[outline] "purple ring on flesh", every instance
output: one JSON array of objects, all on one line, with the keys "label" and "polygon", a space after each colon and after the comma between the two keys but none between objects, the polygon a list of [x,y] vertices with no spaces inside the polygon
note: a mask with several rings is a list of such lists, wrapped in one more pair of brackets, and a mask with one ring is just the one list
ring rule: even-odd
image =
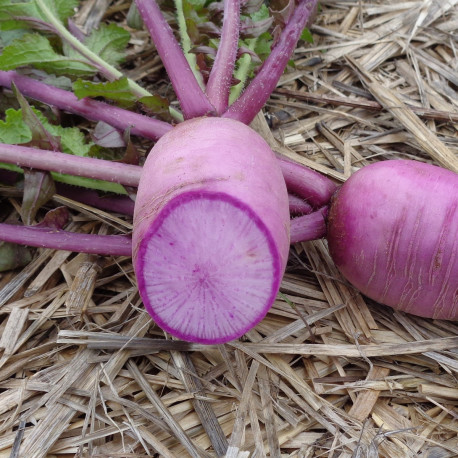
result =
[{"label": "purple ring on flesh", "polygon": [[[280,284],[282,275],[281,258],[274,239],[265,224],[252,208],[245,203],[224,192],[198,191],[194,190],[179,194],[166,203],[157,215],[145,234],[139,246],[135,261],[135,268],[140,292],[146,309],[157,324],[164,330],[174,336],[184,340],[206,344],[220,344],[236,339],[252,328],[263,319],[275,300]],[[168,306],[164,303],[158,304],[160,300],[156,290],[153,294],[149,294],[148,275],[146,264],[150,263],[155,269],[157,265],[162,265],[160,260],[152,258],[148,251],[152,250],[151,246],[156,243],[155,238],[161,238],[160,230],[167,226],[167,221],[180,207],[186,211],[186,204],[198,204],[203,203],[213,205],[227,205],[243,218],[252,223],[254,228],[264,240],[269,255],[265,262],[271,264],[270,287],[262,306],[256,305],[251,312],[251,318],[242,325],[245,320],[243,315],[240,320],[240,309],[236,303],[230,311],[222,307],[221,314],[216,314],[212,317],[205,313],[199,316],[199,310],[191,320],[201,320],[205,321],[213,318],[216,321],[225,314],[239,313],[239,317],[231,315],[239,325],[230,332],[218,337],[207,337],[198,335],[178,329],[165,320],[157,311],[158,307],[164,309]],[[219,260],[223,262],[227,254],[223,251]],[[187,260],[182,256],[183,265],[178,267],[186,267]],[[247,272],[243,271],[240,277],[245,280]],[[167,245],[167,241],[161,245],[161,250]],[[187,290],[180,285],[177,289]],[[223,274],[223,278],[227,278],[227,274]],[[196,330],[196,325],[192,325]]]}]

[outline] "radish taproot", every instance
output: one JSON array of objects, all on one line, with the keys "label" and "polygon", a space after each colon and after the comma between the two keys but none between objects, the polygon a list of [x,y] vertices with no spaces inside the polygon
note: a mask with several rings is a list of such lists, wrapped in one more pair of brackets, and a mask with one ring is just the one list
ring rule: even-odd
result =
[{"label": "radish taproot", "polygon": [[285,182],[275,156],[266,142],[250,128],[237,121],[215,117],[193,119],[181,124],[160,139],[151,151],[143,168],[137,195],[134,218],[133,255],[136,276],[145,306],[153,318],[163,329],[180,338],[205,343],[220,343],[239,337],[263,318],[275,299],[286,264],[289,250],[289,222],[288,197]]},{"label": "radish taproot", "polygon": [[346,279],[367,296],[381,303],[406,312],[425,317],[452,320],[458,320],[458,174],[433,165],[407,160],[389,160],[365,166],[351,176],[333,197],[329,212],[327,237],[331,255],[336,265]]}]

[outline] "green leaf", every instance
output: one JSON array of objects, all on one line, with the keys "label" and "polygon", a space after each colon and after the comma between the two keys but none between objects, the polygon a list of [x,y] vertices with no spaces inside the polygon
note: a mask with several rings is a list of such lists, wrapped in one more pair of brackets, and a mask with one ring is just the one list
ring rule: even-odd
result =
[{"label": "green leaf", "polygon": [[166,115],[169,111],[169,102],[166,98],[156,95],[146,96],[139,99],[138,102],[143,105],[153,113],[157,115]]},{"label": "green leaf", "polygon": [[[65,127],[51,124],[43,114],[38,110],[32,107],[34,113],[47,131],[55,137],[59,137],[63,152],[80,156],[88,156],[94,143],[87,141],[83,133],[77,127]],[[22,110],[15,110],[11,108],[6,111],[6,116],[5,121],[0,121],[0,142],[10,144],[20,144],[32,142],[32,133],[30,129],[23,119]]]},{"label": "green leaf", "polygon": [[135,102],[137,98],[132,92],[127,78],[125,77],[115,81],[96,83],[79,79],[73,83],[73,93],[80,99],[87,97],[104,97],[111,100],[126,102]]},{"label": "green leaf", "polygon": [[16,17],[31,17],[41,19],[43,19],[34,1],[22,2],[13,2],[10,0],[0,0],[0,21],[10,21]]},{"label": "green leaf", "polygon": [[5,121],[0,120],[0,142],[8,144],[20,144],[29,142],[31,139],[31,132],[27,125],[24,123],[21,110],[17,110],[10,108],[5,111]]},{"label": "green leaf", "polygon": [[51,172],[51,174],[55,181],[73,185],[102,191],[107,192],[112,192],[118,194],[127,194],[123,186],[117,183],[112,182],[108,182],[100,180],[91,179],[91,178],[80,177]]},{"label": "green leaf", "polygon": [[83,133],[76,127],[63,127],[59,125],[51,124],[45,116],[38,110],[34,109],[35,112],[47,131],[51,133],[54,137],[59,137],[61,142],[62,152],[79,156],[88,156],[93,143],[91,142],[88,143]]},{"label": "green leaf", "polygon": [[305,41],[311,44],[314,42],[312,33],[310,31],[308,28],[304,28],[300,37],[300,39]]},{"label": "green leaf", "polygon": [[[5,20],[10,20],[15,17],[28,17],[46,21],[46,16],[41,11],[38,2],[34,0],[19,2],[13,2],[10,0],[0,0],[0,21]],[[74,15],[75,9],[79,4],[79,0],[42,0],[44,4],[48,7],[61,22],[65,22],[69,17]]]},{"label": "green leaf", "polygon": [[3,52],[0,56],[0,70],[12,70],[19,66],[22,66],[50,59],[52,60],[56,58],[56,54],[52,48],[48,40],[40,35],[36,34],[27,34],[22,37],[13,41],[10,45],[4,48]]},{"label": "green leaf", "polygon": [[75,14],[75,9],[79,6],[80,2],[79,0],[43,0],[47,5],[54,13],[60,20],[61,22],[65,23],[67,19]]},{"label": "green leaf", "polygon": [[94,74],[97,70],[92,66],[87,64],[75,58],[69,58],[58,54],[52,47],[48,39],[41,35],[35,33],[31,34],[27,34],[18,39],[14,40],[10,45],[5,47],[0,57],[0,70],[12,70],[20,66],[33,65],[38,68],[44,69],[50,72],[54,72],[59,74],[82,75]]},{"label": "green leaf", "polygon": [[264,20],[270,17],[270,15],[268,7],[264,4],[262,4],[258,11],[251,13],[249,16],[254,22]]},{"label": "green leaf", "polygon": [[254,49],[255,52],[259,57],[263,62],[271,53],[272,38],[271,34],[267,32],[265,32],[259,36]]},{"label": "green leaf", "polygon": [[207,0],[187,0],[187,1],[194,9],[197,12],[204,8],[204,7],[207,2]]},{"label": "green leaf", "polygon": [[54,135],[60,137],[62,146],[62,152],[80,156],[88,156],[93,143],[88,143],[83,133],[78,128],[74,127],[63,127],[59,125],[54,125],[48,124],[47,129]]},{"label": "green leaf", "polygon": [[0,24],[0,50],[11,44],[15,40],[20,38],[27,32],[22,29],[18,29],[17,27],[9,28],[11,25],[16,23],[16,21],[8,21]]},{"label": "green leaf", "polygon": [[137,30],[141,30],[143,27],[143,21],[141,16],[136,6],[135,2],[132,2],[129,8],[126,18],[126,22],[129,27]]},{"label": "green leaf", "polygon": [[47,121],[46,118],[37,116],[41,113],[31,107],[28,102],[17,89],[13,82],[12,88],[21,108],[22,117],[25,123],[30,129],[32,138],[29,145],[41,149],[49,149],[55,151],[61,150],[60,140],[56,138],[44,127],[44,123],[41,121]]},{"label": "green leaf", "polygon": [[124,60],[125,56],[125,51],[130,39],[130,35],[128,31],[123,28],[113,24],[106,25],[102,24],[99,28],[93,31],[90,36],[86,39],[85,44],[88,48],[109,64],[114,65],[118,64]]},{"label": "green leaf", "polygon": [[[127,193],[124,187],[117,183],[109,182],[82,177],[63,174],[55,172],[51,172],[51,175],[55,181],[91,189],[99,190],[105,192],[113,192],[113,193],[126,195]],[[0,163],[0,169],[8,170],[19,173],[24,173],[23,169],[13,164]]]},{"label": "green leaf", "polygon": [[[46,117],[38,110],[32,107],[34,113],[46,129],[53,135],[60,138],[63,152],[81,156],[89,156],[94,143],[86,141],[84,134],[76,127],[69,128],[56,125],[50,124]],[[30,142],[32,139],[32,132],[23,119],[22,110],[16,110],[11,108],[6,110],[6,116],[5,121],[0,121],[0,142],[10,144],[21,144]],[[56,181],[97,190],[108,192],[113,192],[119,194],[126,194],[124,187],[116,183],[112,183],[103,181],[51,172],[52,177]],[[13,164],[0,163],[0,168],[17,172],[23,173],[23,170]]]}]

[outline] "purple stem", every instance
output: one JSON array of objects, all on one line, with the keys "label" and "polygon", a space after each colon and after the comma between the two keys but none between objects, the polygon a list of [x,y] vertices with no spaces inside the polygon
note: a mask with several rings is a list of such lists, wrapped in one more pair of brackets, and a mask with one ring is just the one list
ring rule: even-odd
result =
[{"label": "purple stem", "polygon": [[312,212],[313,208],[306,202],[301,198],[291,194],[288,195],[289,203],[289,210],[291,214],[300,215],[308,214]]},{"label": "purple stem", "polygon": [[[112,256],[132,256],[132,241],[130,236],[124,235],[105,235],[83,234],[54,229],[30,226],[23,226],[0,223],[0,240],[23,245],[69,251]],[[327,212],[327,206],[313,213],[296,218],[291,221],[291,243],[311,240],[324,237],[326,233],[326,224],[325,219]]]},{"label": "purple stem", "polygon": [[56,183],[56,189],[58,194],[62,196],[98,209],[106,211],[118,213],[129,216],[133,216],[135,202],[127,196],[111,196],[113,195],[105,196],[101,196],[96,191],[89,189],[68,185],[64,183]]},{"label": "purple stem", "polygon": [[288,160],[277,154],[277,157],[288,191],[296,195],[310,203],[314,208],[318,208],[329,203],[330,198],[338,187],[329,179],[313,170],[294,162]]},{"label": "purple stem", "polygon": [[[166,123],[94,100],[88,99],[78,100],[71,92],[59,89],[18,74],[12,71],[8,72],[0,71],[0,85],[10,87],[13,80],[20,91],[25,95],[68,111],[97,121],[101,120],[122,130],[127,129],[132,123],[136,123],[135,128],[131,130],[132,133],[146,138],[155,139],[161,136],[174,127]],[[327,204],[329,198],[335,190],[335,186],[330,180],[306,167],[289,161],[278,155],[282,171],[289,191],[317,207]],[[124,164],[117,164],[99,160],[98,162],[94,162],[96,169],[89,166],[90,177],[97,170],[106,174],[109,178],[101,178],[129,185],[122,177],[129,173]],[[9,161],[0,150],[0,161],[15,163],[20,166],[28,166],[20,155],[20,151],[25,152],[27,157],[29,149],[24,147],[18,147],[26,149],[12,150]],[[74,161],[66,173],[73,175],[79,175],[79,162],[88,160],[95,161],[97,160],[66,155],[67,161]],[[49,170],[56,170],[52,161],[50,165],[46,166],[41,155],[34,167]],[[112,176],[112,171],[103,172],[105,166],[110,167],[110,163],[118,169],[117,174]],[[133,186],[137,186],[139,178],[135,178]],[[139,176],[140,170],[134,173]],[[61,162],[56,158],[56,164]],[[89,176],[84,173],[80,176]]]},{"label": "purple stem", "polygon": [[[0,144],[0,162],[10,163],[18,166],[51,171],[119,183],[126,186],[138,187],[142,170],[140,166],[133,165],[93,158],[75,156],[67,154],[17,145]],[[289,193],[294,194],[315,208],[328,204],[331,197],[337,188],[335,184],[327,178],[308,168],[276,155]]]},{"label": "purple stem", "polygon": [[172,30],[162,14],[155,0],[136,0],[136,4],[164,65],[180,103],[185,119],[188,119],[214,113],[215,109],[199,85],[187,61],[179,44],[175,38]]},{"label": "purple stem", "polygon": [[130,236],[122,235],[104,235],[84,234],[52,229],[29,226],[22,226],[0,223],[0,239],[4,241],[31,246],[49,248],[54,249],[114,256],[131,256],[132,252],[132,241]]},{"label": "purple stem", "polygon": [[[107,194],[102,196],[98,192],[94,190],[71,185],[65,183],[55,182],[57,194],[96,208],[107,211],[114,212],[129,216],[133,216],[134,210],[134,202],[130,197]],[[22,175],[16,172],[0,169],[0,182],[10,186],[15,186]]]},{"label": "purple stem", "polygon": [[224,0],[224,10],[223,23],[221,37],[214,64],[211,70],[206,89],[206,93],[210,101],[214,106],[219,115],[223,113],[228,107],[232,76],[237,55],[240,24],[240,0]]},{"label": "purple stem", "polygon": [[80,100],[71,92],[54,87],[19,74],[13,71],[0,71],[0,85],[11,89],[12,81],[23,95],[31,98],[57,107],[65,111],[83,116],[88,119],[98,121],[102,121],[123,131],[129,127],[132,134],[155,140],[159,138],[167,132],[172,129],[171,125],[165,122],[110,105],[106,103],[86,98]]},{"label": "purple stem", "polygon": [[290,242],[292,243],[303,242],[322,238],[326,236],[326,218],[328,210],[328,207],[326,206],[310,214],[298,217],[291,220],[290,231]]},{"label": "purple stem", "polygon": [[281,33],[278,42],[267,59],[266,59],[258,73],[243,93],[226,111],[223,116],[241,121],[246,124],[250,123],[265,104],[276,86],[300,37],[300,36],[316,5],[317,0],[300,0],[299,4],[296,8],[291,18]]},{"label": "purple stem", "polygon": [[4,162],[16,165],[20,167],[27,167],[42,170],[55,171],[61,173],[114,182],[124,185],[129,186],[137,187],[139,182],[142,168],[138,166],[114,162],[93,158],[75,156],[47,150],[43,150],[17,145],[0,144],[0,162]]}]

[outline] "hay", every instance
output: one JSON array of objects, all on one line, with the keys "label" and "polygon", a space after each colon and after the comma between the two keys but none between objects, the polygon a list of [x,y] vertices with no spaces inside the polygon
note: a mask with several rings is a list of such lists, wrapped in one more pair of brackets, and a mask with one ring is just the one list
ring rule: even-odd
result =
[{"label": "hay", "polygon": [[[424,319],[397,312],[367,300],[344,281],[330,259],[325,240],[294,245],[279,297],[265,319],[241,340],[216,347],[176,341],[156,327],[142,308],[130,258],[111,259],[44,249],[38,251],[28,267],[0,275],[0,457],[142,457],[264,457],[450,457],[458,455],[458,382],[458,324]],[[324,1],[313,27],[315,44],[298,48],[294,54],[295,68],[286,73],[265,109],[272,126],[260,115],[253,124],[274,149],[340,182],[365,164],[388,158],[414,158],[458,171],[457,42],[458,11],[457,0],[389,2]],[[73,230],[102,233],[130,231],[132,221],[56,196],[56,205],[68,205],[73,211]],[[140,79],[163,71],[144,31],[137,33],[130,62],[139,61],[129,76]],[[104,15],[118,20],[129,5],[121,0],[106,10],[108,2],[87,1],[78,15],[80,25],[99,21]],[[11,216],[19,210],[19,197],[9,188],[0,189]]]}]

